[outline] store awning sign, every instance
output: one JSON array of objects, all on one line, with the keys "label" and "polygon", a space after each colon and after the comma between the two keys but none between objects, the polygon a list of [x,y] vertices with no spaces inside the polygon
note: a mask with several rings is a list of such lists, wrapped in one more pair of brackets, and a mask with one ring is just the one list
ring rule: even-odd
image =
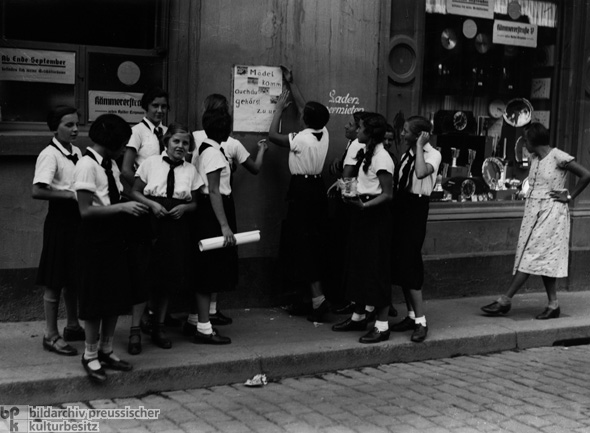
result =
[{"label": "store awning sign", "polygon": [[447,0],[447,13],[451,14],[474,17],[493,19],[494,15],[494,0]]},{"label": "store awning sign", "polygon": [[282,73],[280,67],[236,65],[234,69],[233,104],[234,131],[249,132],[267,132],[269,128],[276,110],[276,104],[282,91]]},{"label": "store awning sign", "polygon": [[89,121],[93,121],[102,114],[115,114],[120,116],[126,121],[130,123],[139,123],[143,118],[145,113],[141,105],[142,93],[135,93],[108,91],[94,91],[92,90],[88,92],[88,111]]},{"label": "store awning sign", "polygon": [[537,25],[523,23],[511,21],[495,20],[493,28],[493,44],[500,44],[533,48],[537,48],[537,40],[538,30]]},{"label": "store awning sign", "polygon": [[13,81],[38,82],[68,84],[75,84],[75,52],[47,51],[13,48],[0,47],[0,80]]}]

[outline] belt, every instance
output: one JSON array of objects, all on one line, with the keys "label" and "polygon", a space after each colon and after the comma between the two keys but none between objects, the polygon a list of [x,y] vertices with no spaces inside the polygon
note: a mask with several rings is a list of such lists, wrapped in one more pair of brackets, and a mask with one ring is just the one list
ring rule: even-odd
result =
[{"label": "belt", "polygon": [[311,178],[316,179],[321,178],[321,174],[293,174],[292,176],[298,177],[302,177],[308,179],[306,178]]},{"label": "belt", "polygon": [[357,197],[363,202],[366,202],[371,200],[379,196],[377,195],[371,195],[365,194],[361,194]]}]

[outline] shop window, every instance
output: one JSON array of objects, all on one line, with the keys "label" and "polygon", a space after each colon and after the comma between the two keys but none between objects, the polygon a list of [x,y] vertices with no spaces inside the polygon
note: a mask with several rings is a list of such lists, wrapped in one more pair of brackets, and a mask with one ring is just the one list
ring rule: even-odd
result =
[{"label": "shop window", "polygon": [[[138,102],[146,88],[163,85],[165,40],[162,30],[168,2],[155,0],[0,0],[0,11],[2,15],[0,49],[1,60],[0,81],[0,129],[35,128],[35,123],[44,123],[48,110],[55,105],[64,104],[77,106],[81,114],[81,124],[87,124],[103,112],[116,112],[131,122],[141,119],[142,111]],[[20,122],[28,122],[25,127]]]},{"label": "shop window", "polygon": [[433,143],[438,147],[443,156],[433,200],[444,202],[471,202],[520,200],[527,185],[529,157],[521,139],[525,122],[538,121],[551,128],[552,89],[555,85],[557,46],[557,3],[548,1],[510,0],[464,1],[426,0],[425,37],[423,72],[422,112],[429,114],[434,127]]}]

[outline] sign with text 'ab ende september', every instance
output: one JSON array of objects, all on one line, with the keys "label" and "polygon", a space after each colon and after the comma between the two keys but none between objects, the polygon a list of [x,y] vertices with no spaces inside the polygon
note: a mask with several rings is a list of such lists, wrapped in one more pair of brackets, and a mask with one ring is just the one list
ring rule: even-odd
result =
[{"label": "sign with text 'ab ende september'", "polygon": [[67,84],[75,84],[75,52],[69,52],[51,51],[0,47],[0,80],[11,81],[37,82]]}]

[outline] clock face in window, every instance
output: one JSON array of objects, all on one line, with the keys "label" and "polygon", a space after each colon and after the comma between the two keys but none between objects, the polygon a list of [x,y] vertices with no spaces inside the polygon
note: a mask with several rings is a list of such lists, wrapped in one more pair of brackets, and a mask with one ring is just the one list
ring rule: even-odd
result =
[{"label": "clock face in window", "polygon": [[491,117],[497,119],[501,117],[504,113],[506,106],[506,105],[503,101],[498,99],[499,100],[494,100],[490,102],[488,109]]},{"label": "clock face in window", "polygon": [[484,33],[480,33],[476,35],[475,40],[475,47],[478,52],[482,54],[485,54],[491,47],[491,39],[489,35]]},{"label": "clock face in window", "polygon": [[467,116],[464,112],[460,111],[457,111],[453,116],[453,125],[454,127],[457,131],[461,131],[465,129],[467,125],[468,121]]}]

